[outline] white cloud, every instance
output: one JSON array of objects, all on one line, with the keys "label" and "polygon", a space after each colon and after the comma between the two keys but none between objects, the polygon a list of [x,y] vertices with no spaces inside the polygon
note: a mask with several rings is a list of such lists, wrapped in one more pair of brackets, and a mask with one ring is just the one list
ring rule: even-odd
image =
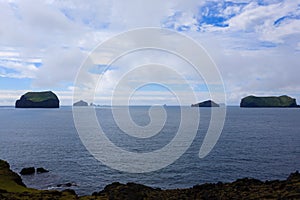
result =
[{"label": "white cloud", "polygon": [[215,59],[221,71],[227,91],[228,97],[228,102],[231,104],[237,104],[241,98],[246,95],[256,94],[257,95],[280,95],[284,94],[293,95],[298,98],[300,97],[299,90],[300,92],[300,81],[297,75],[300,71],[298,65],[297,56],[289,49],[276,48],[272,50],[268,49],[255,51],[245,51],[241,50],[228,52],[220,55],[216,55]]},{"label": "white cloud", "polygon": [[21,95],[27,92],[26,90],[0,90],[0,106],[10,106],[14,105],[15,101],[20,98]]},{"label": "white cloud", "polygon": [[[242,96],[248,93],[266,94],[270,92],[296,94],[300,84],[296,75],[299,74],[298,59],[300,47],[299,39],[300,31],[300,20],[296,18],[285,18],[275,26],[274,21],[286,16],[299,16],[298,2],[291,0],[284,1],[274,0],[260,1],[261,5],[257,1],[239,0],[230,1],[237,3],[248,3],[248,6],[229,6],[225,8],[219,5],[220,17],[235,16],[224,22],[229,27],[218,27],[212,24],[201,25],[202,32],[196,32],[199,25],[197,20],[202,18],[199,14],[199,8],[209,1],[174,1],[170,2],[133,0],[129,1],[73,1],[69,0],[63,1],[56,0],[42,1],[17,1],[0,1],[0,42],[2,46],[0,50],[0,57],[2,67],[0,71],[1,76],[19,78],[33,78],[33,88],[53,88],[60,87],[67,91],[75,77],[80,65],[89,51],[95,48],[97,44],[114,35],[132,28],[147,26],[163,26],[166,20],[171,20],[175,29],[182,26],[186,26],[187,34],[205,46],[219,66],[227,88],[230,103],[237,103]],[[121,74],[122,71],[108,71],[104,77],[106,85],[105,91],[109,91]],[[130,64],[134,65],[147,61],[141,56]],[[167,65],[181,65],[178,61],[171,60]],[[188,70],[178,68],[183,75],[191,74]],[[62,98],[69,99],[71,94],[62,94]],[[33,63],[41,63],[40,68],[36,67]],[[275,46],[270,47],[264,42],[269,42]],[[157,58],[165,56],[157,54]],[[191,81],[197,79],[190,77]],[[163,59],[157,60],[164,63]],[[220,0],[214,2],[220,4]],[[153,59],[150,55],[149,59]]]},{"label": "white cloud", "polygon": [[0,51],[0,58],[5,57],[17,57],[21,55],[17,52],[11,51]]},{"label": "white cloud", "polygon": [[265,26],[258,27],[258,30],[262,33],[261,38],[262,40],[280,43],[284,43],[286,37],[295,35],[297,38],[297,40],[300,36],[300,20],[287,20],[283,22],[277,27],[273,26],[269,26],[269,28],[263,27]]},{"label": "white cloud", "polygon": [[[1,35],[0,42],[4,45],[15,47],[38,48],[43,48],[48,46],[58,44],[63,45],[66,43],[75,42],[73,37],[79,36],[84,31],[82,28],[71,21],[56,8],[46,4],[46,2],[26,0],[18,2],[20,1],[14,3],[0,2],[0,16],[1,20],[0,29]],[[72,35],[72,37],[68,36]]]},{"label": "white cloud", "polygon": [[0,73],[0,77],[17,78],[35,78],[37,73],[38,69],[34,64],[29,63],[11,62],[4,62],[0,60],[0,66],[2,66],[2,70]]},{"label": "white cloud", "polygon": [[33,82],[33,86],[38,88],[39,87],[63,87],[62,83],[73,82],[76,77],[79,68],[85,58],[85,53],[78,48],[69,48],[65,49],[57,48],[51,48],[44,53],[49,55],[44,57],[42,61],[43,64],[40,68]]},{"label": "white cloud", "polygon": [[238,12],[239,14],[242,8],[241,6],[229,6],[225,8],[223,12],[223,16],[227,16],[226,17],[237,14]]},{"label": "white cloud", "polygon": [[234,17],[230,19],[226,22],[229,26],[225,30],[235,31],[239,31],[252,32],[256,33],[261,40],[265,41],[269,41],[279,43],[283,42],[284,37],[294,34],[300,34],[299,24],[299,20],[287,20],[277,26],[274,24],[277,20],[281,18],[289,15],[292,13],[300,13],[297,9],[298,5],[298,1],[291,1],[289,0],[281,2],[262,6],[254,2],[251,3],[244,7],[241,13]]},{"label": "white cloud", "polygon": [[300,42],[298,42],[296,48],[296,50],[300,51]]},{"label": "white cloud", "polygon": [[113,2],[109,0],[94,1],[90,0],[85,1],[75,0],[66,0],[62,1],[58,0],[55,0],[51,2],[52,7],[57,7],[60,11],[72,21],[80,25],[87,26],[91,28],[99,28],[99,29],[103,28],[108,24],[110,23],[111,14],[112,10]]}]

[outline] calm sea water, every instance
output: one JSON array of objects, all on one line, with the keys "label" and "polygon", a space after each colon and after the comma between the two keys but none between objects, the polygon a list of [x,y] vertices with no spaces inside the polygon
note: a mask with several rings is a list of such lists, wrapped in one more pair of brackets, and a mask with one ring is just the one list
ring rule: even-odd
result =
[{"label": "calm sea water", "polygon": [[[49,173],[21,177],[27,186],[42,189],[56,188],[57,184],[72,182],[78,185],[70,187],[81,195],[90,194],[95,191],[100,191],[106,185],[116,181],[123,182],[134,182],[162,188],[184,188],[203,183],[221,181],[226,182],[245,177],[250,177],[262,179],[284,179],[292,172],[300,169],[300,109],[244,109],[236,107],[228,107],[225,125],[220,139],[209,155],[203,159],[198,158],[199,149],[207,129],[210,118],[210,109],[201,108],[201,118],[197,135],[194,141],[186,153],[172,165],[158,171],[142,174],[131,174],[110,169],[92,157],[82,144],[77,133],[74,125],[71,106],[58,109],[17,109],[10,107],[0,107],[0,158],[9,161],[12,169],[18,172],[24,167],[34,166],[49,169]],[[124,149],[137,152],[146,152],[161,148],[173,138],[180,122],[180,107],[166,107],[168,117],[164,128],[159,134],[148,139],[135,139],[123,133],[114,122],[110,108],[96,108],[99,121],[110,140]],[[130,111],[134,121],[141,126],[147,125],[150,120],[148,113],[149,107],[131,107]],[[186,107],[185,109],[196,109]]]}]

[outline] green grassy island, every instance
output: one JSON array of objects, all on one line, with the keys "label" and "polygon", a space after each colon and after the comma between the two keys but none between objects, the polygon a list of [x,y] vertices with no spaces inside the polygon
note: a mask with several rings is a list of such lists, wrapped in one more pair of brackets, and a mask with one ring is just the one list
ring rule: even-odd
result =
[{"label": "green grassy island", "polygon": [[20,99],[16,101],[15,107],[18,108],[59,108],[59,100],[57,96],[53,92],[49,91],[45,91],[43,92],[29,92],[23,95],[22,95]]},{"label": "green grassy island", "polygon": [[6,161],[0,160],[0,200],[16,200],[20,199],[41,200],[93,200],[107,200],[111,199],[120,200],[125,200],[168,199],[251,199],[300,199],[300,176],[299,172],[292,173],[286,180],[281,181],[277,180],[264,182],[256,179],[245,178],[243,179],[239,179],[231,183],[222,183],[220,182],[215,184],[211,183],[207,184],[197,185],[191,188],[185,189],[175,189],[163,190],[158,188],[154,188],[139,184],[133,183],[122,184],[117,182],[107,185],[101,192],[95,192],[91,195],[87,196],[79,196],[72,190],[68,189],[63,191],[47,190],[39,190],[26,187],[19,175],[11,170],[9,165]]},{"label": "green grassy island", "polygon": [[240,107],[281,107],[299,107],[296,102],[296,99],[292,98],[288,96],[284,95],[285,96],[273,97],[274,96],[268,97],[264,97],[248,96],[242,99],[240,105]]}]

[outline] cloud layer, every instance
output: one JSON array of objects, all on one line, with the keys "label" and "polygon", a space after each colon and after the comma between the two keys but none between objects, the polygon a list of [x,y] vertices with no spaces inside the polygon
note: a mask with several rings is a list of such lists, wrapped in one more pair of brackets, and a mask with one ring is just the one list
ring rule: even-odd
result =
[{"label": "cloud layer", "polygon": [[[52,0],[46,1],[22,0],[12,0],[8,1],[0,0],[0,80],[1,84],[0,89],[0,105],[13,104],[14,99],[7,95],[13,93],[12,89],[22,92],[25,85],[31,90],[51,89],[62,93],[65,104],[71,104],[70,97],[74,79],[80,66],[89,53],[93,49],[101,42],[115,35],[133,28],[154,26],[171,29],[187,35],[203,45],[218,66],[224,80],[229,104],[238,104],[241,97],[252,94],[263,95],[277,95],[286,94],[296,97],[300,100],[300,80],[297,76],[300,70],[298,59],[300,52],[300,3],[293,0],[260,0],[250,1],[246,0],[218,1],[211,0],[197,2],[192,0],[182,1],[162,2],[157,0],[141,2],[137,0],[123,1],[110,1],[106,0],[96,1],[68,1]],[[162,100],[158,94],[162,94],[154,86],[153,90],[141,91],[138,104],[142,102],[153,103],[168,101],[168,96]],[[100,104],[122,71],[114,70],[108,70],[104,76],[106,80],[101,87],[106,89],[99,100]],[[199,85],[204,83],[198,78],[190,77],[190,81]],[[139,55],[126,64],[136,65],[134,61],[144,56]],[[207,98],[207,94],[203,91],[199,95],[199,100]],[[181,63],[173,59],[168,64],[175,66]],[[162,54],[155,57],[158,61],[167,57]],[[140,59],[146,64],[150,60]],[[184,68],[181,73],[189,73]],[[19,87],[23,80],[23,88]],[[145,97],[149,97],[146,102]]]}]

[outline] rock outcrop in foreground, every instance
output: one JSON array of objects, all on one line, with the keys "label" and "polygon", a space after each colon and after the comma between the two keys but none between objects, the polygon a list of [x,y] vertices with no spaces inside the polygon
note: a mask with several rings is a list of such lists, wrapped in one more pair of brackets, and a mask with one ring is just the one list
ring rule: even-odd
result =
[{"label": "rock outcrop in foreground", "polygon": [[185,189],[177,189],[163,190],[146,186],[144,185],[133,183],[122,184],[117,182],[106,186],[101,192],[95,192],[89,196],[83,196],[79,197],[73,190],[55,191],[46,191],[27,188],[17,174],[10,170],[9,165],[7,162],[0,160],[0,199],[3,200],[29,199],[33,200],[42,199],[55,199],[66,200],[70,199],[91,200],[99,199],[106,200],[110,199],[127,200],[136,200],[151,199],[155,200],[166,199],[245,199],[300,199],[300,175],[298,171],[290,175],[287,179],[282,181],[276,180],[264,182],[256,179],[248,179],[250,178],[239,179],[231,183],[222,183],[197,185],[191,188]]},{"label": "rock outcrop in foreground", "polygon": [[273,97],[264,97],[248,96],[242,99],[240,105],[240,107],[299,107],[296,102],[296,99],[292,98],[288,96],[284,95],[285,96]]},{"label": "rock outcrop in foreground", "polygon": [[18,108],[59,108],[59,100],[57,96],[53,92],[49,91],[45,91],[43,92],[29,92],[23,95],[22,95],[20,99],[16,101],[15,107]]},{"label": "rock outcrop in foreground", "polygon": [[219,107],[221,106],[213,101],[209,100],[207,101],[201,102],[196,104],[192,104],[191,107]]},{"label": "rock outcrop in foreground", "polygon": [[27,168],[23,168],[20,172],[21,175],[31,175],[35,173],[35,168],[33,167],[29,167]]}]

